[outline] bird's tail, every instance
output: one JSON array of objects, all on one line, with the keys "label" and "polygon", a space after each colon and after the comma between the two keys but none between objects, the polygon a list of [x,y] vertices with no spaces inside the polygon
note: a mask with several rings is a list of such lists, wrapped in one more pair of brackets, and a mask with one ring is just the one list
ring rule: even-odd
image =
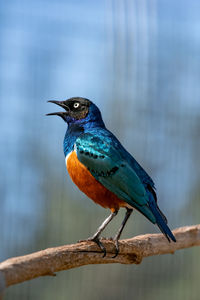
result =
[{"label": "bird's tail", "polygon": [[161,231],[165,236],[167,238],[170,243],[171,239],[172,241],[176,242],[176,239],[170,229],[167,224],[167,220],[166,218],[159,208],[157,204],[154,200],[152,195],[150,196],[149,207],[151,211],[155,217],[157,226],[158,226]]}]

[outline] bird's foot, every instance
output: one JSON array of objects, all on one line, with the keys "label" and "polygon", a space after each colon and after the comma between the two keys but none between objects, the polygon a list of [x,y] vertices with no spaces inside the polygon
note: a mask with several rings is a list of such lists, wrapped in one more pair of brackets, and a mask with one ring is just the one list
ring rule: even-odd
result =
[{"label": "bird's foot", "polygon": [[[93,237],[93,236],[83,240],[79,240],[78,242],[82,242],[91,241],[96,243],[102,251],[103,253],[103,258],[105,257],[107,253],[106,254],[106,249],[102,242],[100,241],[99,237]],[[119,252],[119,245],[118,240],[115,236],[115,238],[111,237],[109,238],[102,238],[100,239],[110,240],[108,241],[113,241],[115,246],[115,252],[114,256],[111,257],[114,258],[118,256]]]},{"label": "bird's foot", "polygon": [[107,238],[104,237],[100,238],[108,241],[112,241],[114,243],[115,247],[115,255],[111,257],[113,258],[117,257],[119,253],[119,248],[118,237],[111,237]]},{"label": "bird's foot", "polygon": [[116,258],[118,256],[119,252],[119,246],[118,239],[114,238],[112,238],[113,243],[114,241],[115,247],[115,255],[111,257],[113,258]]},{"label": "bird's foot", "polygon": [[102,243],[98,237],[90,237],[84,240],[79,240],[78,242],[92,241],[96,243],[102,251],[103,253],[103,259],[106,255],[106,249],[104,245]]}]

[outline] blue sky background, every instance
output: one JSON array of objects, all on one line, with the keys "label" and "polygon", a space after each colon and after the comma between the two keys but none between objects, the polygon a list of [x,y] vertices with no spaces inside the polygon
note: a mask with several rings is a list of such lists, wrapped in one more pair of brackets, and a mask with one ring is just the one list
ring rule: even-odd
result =
[{"label": "blue sky background", "polygon": [[[140,163],[145,167],[156,183],[160,205],[167,215],[172,228],[184,225],[199,223],[199,169],[200,71],[200,2],[196,0],[160,1],[156,0],[92,1],[75,1],[9,0],[0,3],[0,167],[1,172],[0,179],[0,217],[1,221],[0,236],[1,241],[0,256],[1,260],[44,248],[72,242],[88,236],[94,231],[108,213],[91,202],[74,187],[66,173],[62,148],[62,141],[67,126],[61,120],[53,117],[48,119],[43,115],[56,109],[46,101],[52,99],[62,100],[74,96],[84,96],[94,101],[101,109],[105,122]],[[104,289],[111,299],[118,299],[131,293],[134,287],[138,299],[145,299],[150,288],[152,297],[157,289],[158,294],[166,295],[165,291],[171,289],[170,299],[187,299],[188,294],[182,287],[184,280],[179,273],[185,254],[177,254],[177,264],[173,271],[177,279],[174,285],[170,279],[170,272],[165,265],[172,261],[158,260],[149,262],[149,270],[154,263],[153,280],[148,282],[147,269],[143,266],[137,271],[110,267],[105,281],[110,278],[113,287],[108,293],[103,280],[88,285],[95,273],[95,267],[60,275],[61,279],[55,279],[55,286],[49,281],[42,279],[11,289],[7,294],[7,299],[53,299],[56,284],[60,284],[60,293],[57,299],[65,299],[65,276],[69,276],[67,287],[71,299],[80,299],[80,294],[84,294],[83,299],[101,299],[94,291]],[[157,232],[157,229],[136,213],[127,227],[124,238],[147,232]],[[120,219],[117,220],[106,234],[112,234],[119,227]],[[75,283],[78,279],[83,284],[78,293]],[[133,284],[121,279],[120,274],[124,278],[133,277]],[[193,290],[194,298],[199,288],[193,281]],[[120,280],[126,288],[118,289]],[[106,269],[99,267],[99,274],[103,274]],[[191,274],[196,274],[196,269],[192,265]],[[158,290],[156,279],[160,278]],[[141,287],[145,281],[146,288]]]}]

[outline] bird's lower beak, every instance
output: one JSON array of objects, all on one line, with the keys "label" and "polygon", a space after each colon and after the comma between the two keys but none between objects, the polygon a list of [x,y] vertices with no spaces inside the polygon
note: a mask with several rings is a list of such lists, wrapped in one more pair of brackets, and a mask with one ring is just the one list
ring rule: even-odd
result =
[{"label": "bird's lower beak", "polygon": [[57,112],[46,114],[46,116],[56,115],[62,117],[65,121],[65,117],[68,115],[69,111],[69,107],[66,105],[65,101],[58,101],[54,100],[50,100],[47,102],[53,103],[60,106],[66,110],[63,112]]}]

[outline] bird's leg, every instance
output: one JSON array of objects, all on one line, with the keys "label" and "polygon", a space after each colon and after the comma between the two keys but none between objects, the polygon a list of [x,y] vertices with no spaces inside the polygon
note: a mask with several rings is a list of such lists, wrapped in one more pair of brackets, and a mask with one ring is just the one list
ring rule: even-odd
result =
[{"label": "bird's leg", "polygon": [[98,238],[99,236],[106,227],[117,214],[118,212],[118,210],[116,210],[110,214],[103,222],[99,227],[97,231],[91,238],[92,239]]},{"label": "bird's leg", "polygon": [[121,235],[126,223],[128,220],[133,210],[134,209],[126,208],[127,211],[126,212],[125,216],[119,229],[113,240],[115,243],[116,250],[115,255],[111,258],[115,258],[118,255],[119,251],[119,246],[118,241]]},{"label": "bird's leg", "polygon": [[104,246],[99,239],[99,237],[102,232],[105,228],[117,214],[118,212],[118,210],[116,210],[112,212],[104,221],[99,227],[97,231],[93,236],[88,238],[87,240],[90,241],[92,241],[96,243],[100,248],[104,254],[103,255],[104,258],[106,255],[106,250]]}]

